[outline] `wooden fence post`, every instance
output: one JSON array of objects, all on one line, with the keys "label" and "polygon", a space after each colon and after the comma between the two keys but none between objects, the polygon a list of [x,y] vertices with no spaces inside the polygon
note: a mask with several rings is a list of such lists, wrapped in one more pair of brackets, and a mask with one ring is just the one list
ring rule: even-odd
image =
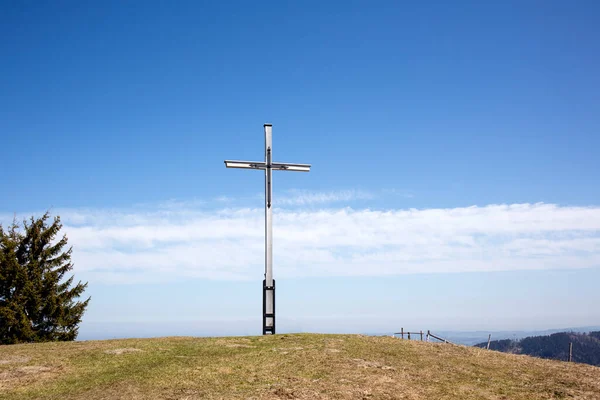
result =
[{"label": "wooden fence post", "polygon": [[407,333],[408,337],[408,340],[411,340],[410,332]]},{"label": "wooden fence post", "polygon": [[569,344],[569,362],[572,362],[572,350],[573,344],[571,341]]},{"label": "wooden fence post", "polygon": [[420,334],[420,340],[423,341],[423,332],[421,329]]},{"label": "wooden fence post", "polygon": [[490,347],[491,336],[491,333],[490,333],[488,338],[487,349],[488,351]]},{"label": "wooden fence post", "polygon": [[404,331],[402,327],[401,330],[401,338],[404,339]]}]

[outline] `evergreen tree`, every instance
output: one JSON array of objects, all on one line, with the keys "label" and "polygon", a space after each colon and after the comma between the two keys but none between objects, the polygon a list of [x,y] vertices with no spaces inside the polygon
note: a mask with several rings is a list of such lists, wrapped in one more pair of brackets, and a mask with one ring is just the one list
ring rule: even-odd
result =
[{"label": "evergreen tree", "polygon": [[47,213],[37,219],[32,217],[29,222],[24,221],[22,231],[15,221],[5,232],[0,224],[0,344],[9,344],[26,342],[59,341],[75,340],[78,332],[78,326],[90,300],[76,301],[83,293],[88,284],[79,282],[72,287],[74,276],[64,279],[66,274],[74,267],[71,262],[72,248],[64,249],[67,244],[66,235],[55,241],[61,228],[60,217],[55,217],[51,224],[47,222],[51,216]]}]

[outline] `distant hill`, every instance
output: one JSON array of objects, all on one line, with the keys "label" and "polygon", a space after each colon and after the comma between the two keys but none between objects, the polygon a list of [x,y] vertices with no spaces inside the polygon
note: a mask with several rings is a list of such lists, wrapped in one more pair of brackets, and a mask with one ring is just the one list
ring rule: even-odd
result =
[{"label": "distant hill", "polygon": [[[490,345],[490,349],[507,353],[528,355],[542,358],[567,361],[569,356],[569,343],[573,343],[573,361],[598,366],[600,366],[600,331],[586,333],[568,332],[561,332],[543,336],[534,336],[528,337],[518,340],[512,340],[508,339],[491,341]],[[488,345],[486,341],[475,345],[477,347],[484,348]]]}]

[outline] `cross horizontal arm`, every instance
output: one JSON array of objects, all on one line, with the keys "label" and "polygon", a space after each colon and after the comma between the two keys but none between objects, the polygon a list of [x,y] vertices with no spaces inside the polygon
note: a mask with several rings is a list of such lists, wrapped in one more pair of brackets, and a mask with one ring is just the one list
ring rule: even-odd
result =
[{"label": "cross horizontal arm", "polygon": [[[260,161],[250,161],[228,160],[224,160],[225,164],[227,168],[252,169],[265,170],[267,167],[267,163]],[[272,163],[270,167],[274,170],[278,170],[298,172],[310,172],[311,164],[278,163]]]},{"label": "cross horizontal arm", "polygon": [[225,164],[227,168],[231,168],[252,169],[257,169],[262,170],[266,169],[266,163],[262,161],[248,161],[228,160],[224,160]]},{"label": "cross horizontal arm", "polygon": [[298,172],[309,172],[312,165],[308,164],[303,164],[281,163],[272,163],[272,169],[277,170],[293,171]]}]

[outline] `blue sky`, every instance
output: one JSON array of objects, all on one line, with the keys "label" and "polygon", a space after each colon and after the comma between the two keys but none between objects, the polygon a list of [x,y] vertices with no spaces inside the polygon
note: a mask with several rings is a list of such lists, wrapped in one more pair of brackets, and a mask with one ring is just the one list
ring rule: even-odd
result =
[{"label": "blue sky", "polygon": [[262,124],[272,122],[275,160],[314,164],[310,174],[276,173],[274,178],[275,226],[275,272],[280,328],[295,331],[390,331],[402,326],[413,329],[535,329],[598,324],[600,295],[589,283],[600,279],[600,188],[598,184],[600,132],[600,6],[594,1],[420,2],[212,2],[108,2],[4,3],[0,4],[0,148],[4,169],[0,208],[1,221],[51,210],[62,217],[74,251],[76,277],[87,280],[92,301],[82,327],[82,336],[220,333],[259,333],[263,264],[262,214],[263,178],[260,172],[224,169],[223,159],[259,160],[264,156]]}]

